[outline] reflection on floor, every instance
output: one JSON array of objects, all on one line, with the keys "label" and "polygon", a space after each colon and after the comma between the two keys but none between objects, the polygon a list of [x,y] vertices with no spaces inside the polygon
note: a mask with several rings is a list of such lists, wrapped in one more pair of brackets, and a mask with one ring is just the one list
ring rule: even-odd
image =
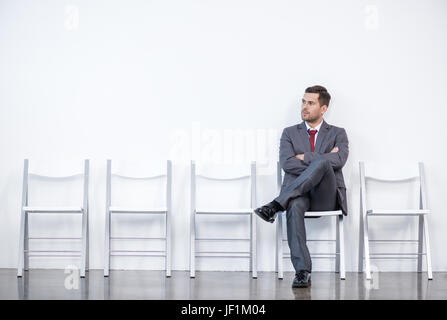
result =
[{"label": "reflection on floor", "polygon": [[346,273],[346,280],[340,280],[337,273],[323,272],[312,272],[312,287],[304,289],[292,289],[291,284],[294,277],[294,272],[284,272],[284,280],[278,280],[275,272],[258,272],[258,279],[252,279],[249,272],[222,272],[200,271],[196,272],[196,278],[190,279],[188,271],[173,271],[170,278],[165,277],[164,271],[111,271],[110,277],[104,279],[102,270],[90,270],[84,279],[78,278],[73,274],[58,270],[33,269],[24,273],[23,278],[16,278],[16,269],[0,269],[0,299],[158,299],[190,299],[194,300],[209,299],[237,300],[242,299],[283,299],[347,299],[351,300],[364,299],[447,299],[447,272],[434,273],[434,280],[427,280],[427,273],[404,272],[398,273],[386,272],[373,274],[373,281],[366,281],[362,273]]}]

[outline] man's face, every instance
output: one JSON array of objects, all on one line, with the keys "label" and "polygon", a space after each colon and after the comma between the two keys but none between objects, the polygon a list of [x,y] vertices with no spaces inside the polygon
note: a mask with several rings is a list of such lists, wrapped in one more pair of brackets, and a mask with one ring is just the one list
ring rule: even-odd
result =
[{"label": "man's face", "polygon": [[302,120],[310,122],[314,122],[320,119],[323,115],[327,109],[327,106],[320,106],[319,101],[318,102],[319,93],[305,93],[302,99],[301,112],[301,114]]}]

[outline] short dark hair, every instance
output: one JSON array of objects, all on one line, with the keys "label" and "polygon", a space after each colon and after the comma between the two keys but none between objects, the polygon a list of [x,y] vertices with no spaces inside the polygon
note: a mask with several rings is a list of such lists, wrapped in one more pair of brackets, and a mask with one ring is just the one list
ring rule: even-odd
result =
[{"label": "short dark hair", "polygon": [[326,88],[322,86],[318,85],[316,85],[306,88],[305,93],[318,93],[319,95],[318,99],[320,106],[326,105],[328,108],[331,97]]}]

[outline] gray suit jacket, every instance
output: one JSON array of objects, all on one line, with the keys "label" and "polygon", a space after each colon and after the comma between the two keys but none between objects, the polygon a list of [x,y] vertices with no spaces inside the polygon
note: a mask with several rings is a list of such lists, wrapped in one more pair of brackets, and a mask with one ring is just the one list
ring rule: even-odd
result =
[{"label": "gray suit jacket", "polygon": [[[334,170],[337,186],[337,201],[338,209],[342,210],[344,215],[347,215],[347,208],[346,189],[342,172],[342,168],[346,162],[349,153],[348,140],[345,129],[328,124],[324,120],[318,133],[314,151],[312,153],[305,122],[285,128],[282,133],[280,141],[280,165],[285,173],[282,188],[298,177],[308,166],[316,156],[321,155],[329,160]],[[298,154],[304,154],[304,162],[294,156]],[[336,145],[340,151],[333,153],[329,153]]]}]

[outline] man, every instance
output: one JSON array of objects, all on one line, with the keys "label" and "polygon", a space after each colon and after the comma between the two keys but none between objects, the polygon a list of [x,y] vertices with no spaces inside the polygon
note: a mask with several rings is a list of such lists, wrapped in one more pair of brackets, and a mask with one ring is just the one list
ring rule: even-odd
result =
[{"label": "man", "polygon": [[304,219],[305,211],[326,211],[342,209],[344,215],[347,215],[346,190],[342,172],[342,168],[346,162],[349,152],[347,135],[344,129],[330,125],[324,121],[323,116],[328,108],[331,96],[323,86],[313,86],[306,89],[302,100],[301,113],[302,123],[284,129],[281,136],[279,157],[281,168],[286,172],[279,196],[269,203],[255,210],[256,214],[266,221],[274,223],[275,213],[286,210],[288,243],[290,248],[291,258],[296,274],[292,287],[308,287],[311,283],[311,276],[312,262],[306,242],[306,233]]}]

